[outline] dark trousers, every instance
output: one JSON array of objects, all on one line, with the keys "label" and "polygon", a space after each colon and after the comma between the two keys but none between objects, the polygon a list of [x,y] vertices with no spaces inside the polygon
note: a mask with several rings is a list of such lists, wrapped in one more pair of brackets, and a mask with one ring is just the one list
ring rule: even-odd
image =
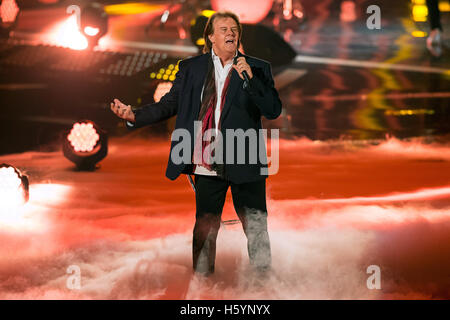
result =
[{"label": "dark trousers", "polygon": [[257,270],[264,271],[268,270],[271,265],[271,256],[270,243],[267,228],[267,219],[266,196],[265,190],[266,184],[265,179],[260,181],[240,184],[235,184],[221,178],[213,176],[195,175],[196,203],[196,220],[193,235],[193,267],[195,272],[203,274],[210,274],[214,272],[216,249],[216,240],[221,221],[221,216],[226,197],[228,187],[231,186],[232,199],[237,214],[242,224],[244,232],[247,238],[247,245],[250,262]]},{"label": "dark trousers", "polygon": [[438,5],[438,0],[427,0],[426,2],[428,9],[429,22],[430,24],[431,30],[436,29],[440,29],[442,32],[442,26],[440,20],[440,13]]}]

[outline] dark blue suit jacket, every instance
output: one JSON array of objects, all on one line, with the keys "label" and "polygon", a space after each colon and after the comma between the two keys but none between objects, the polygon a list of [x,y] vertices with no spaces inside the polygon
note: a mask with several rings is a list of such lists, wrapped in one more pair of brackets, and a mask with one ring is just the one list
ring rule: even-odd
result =
[{"label": "dark blue suit jacket", "polygon": [[[280,115],[282,106],[277,92],[275,88],[270,66],[268,62],[252,57],[243,55],[238,51],[238,56],[244,56],[252,70],[253,76],[248,87],[243,88],[243,81],[235,70],[233,69],[221,117],[221,130],[225,147],[227,143],[226,129],[241,129],[245,131],[249,129],[262,129],[261,116],[271,119],[275,119]],[[162,121],[177,114],[175,129],[183,128],[189,131],[191,138],[191,152],[188,158],[192,159],[192,154],[194,147],[194,121],[198,120],[198,116],[201,105],[201,93],[208,70],[213,67],[211,54],[207,53],[184,60],[179,63],[179,70],[170,92],[165,95],[159,102],[143,106],[135,111],[136,128]],[[245,163],[237,163],[237,144],[235,140],[234,163],[224,165],[224,178],[236,183],[242,183],[264,179],[267,175],[261,175],[261,167],[267,167],[266,151],[264,143],[259,143],[263,136],[258,134],[257,137],[258,141],[257,146],[246,138],[245,145]],[[190,163],[175,164],[169,156],[166,176],[173,181],[182,173],[191,174],[194,166]],[[257,162],[251,161],[250,152],[257,152]],[[183,141],[172,141],[171,148],[171,155],[175,145]],[[226,148],[223,147],[223,159],[226,160]]]}]

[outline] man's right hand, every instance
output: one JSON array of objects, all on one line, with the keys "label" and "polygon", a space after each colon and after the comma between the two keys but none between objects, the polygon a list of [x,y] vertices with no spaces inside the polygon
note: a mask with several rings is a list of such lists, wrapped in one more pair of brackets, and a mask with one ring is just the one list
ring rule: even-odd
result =
[{"label": "man's right hand", "polygon": [[130,105],[126,105],[119,101],[118,99],[114,99],[114,101],[111,105],[111,110],[120,118],[131,122],[135,122],[135,116],[132,110]]}]

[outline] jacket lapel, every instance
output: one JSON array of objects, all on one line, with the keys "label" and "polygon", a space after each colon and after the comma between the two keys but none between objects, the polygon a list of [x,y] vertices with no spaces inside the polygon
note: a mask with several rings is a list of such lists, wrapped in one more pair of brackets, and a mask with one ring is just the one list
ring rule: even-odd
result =
[{"label": "jacket lapel", "polygon": [[[243,83],[243,81],[239,76],[238,72],[233,67],[231,71],[232,72],[230,81],[226,97],[225,102],[220,119],[220,123],[222,124],[222,123],[229,111],[231,107],[231,103],[239,88]],[[239,50],[238,52],[238,57],[244,56]]]},{"label": "jacket lapel", "polygon": [[[195,118],[197,120],[201,105],[201,95],[204,84],[209,68],[213,68],[213,64],[212,60],[211,53],[207,54],[204,54],[202,58],[199,60],[198,67],[193,69],[197,70],[194,78],[193,91],[193,101],[195,102],[194,109]],[[231,107],[231,103],[239,88],[243,84],[243,80],[239,76],[236,70],[234,68],[230,71],[232,72],[225,102],[220,119],[221,124],[228,113]],[[238,57],[245,55],[238,51]]]},{"label": "jacket lapel", "polygon": [[198,67],[194,69],[196,73],[194,80],[193,87],[193,93],[194,111],[195,119],[197,121],[201,105],[201,96],[206,76],[210,68],[212,68],[212,61],[211,54],[204,54],[198,63]]}]

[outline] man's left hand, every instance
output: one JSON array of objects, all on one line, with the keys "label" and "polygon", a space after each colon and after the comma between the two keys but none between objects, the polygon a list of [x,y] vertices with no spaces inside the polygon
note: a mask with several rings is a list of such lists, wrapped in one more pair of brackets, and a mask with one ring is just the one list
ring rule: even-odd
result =
[{"label": "man's left hand", "polygon": [[244,80],[243,75],[242,77],[242,72],[245,71],[247,72],[249,79],[252,79],[253,75],[251,69],[251,67],[247,63],[245,59],[245,57],[239,57],[236,64],[233,64],[233,68],[237,71],[240,77],[240,78]]}]

